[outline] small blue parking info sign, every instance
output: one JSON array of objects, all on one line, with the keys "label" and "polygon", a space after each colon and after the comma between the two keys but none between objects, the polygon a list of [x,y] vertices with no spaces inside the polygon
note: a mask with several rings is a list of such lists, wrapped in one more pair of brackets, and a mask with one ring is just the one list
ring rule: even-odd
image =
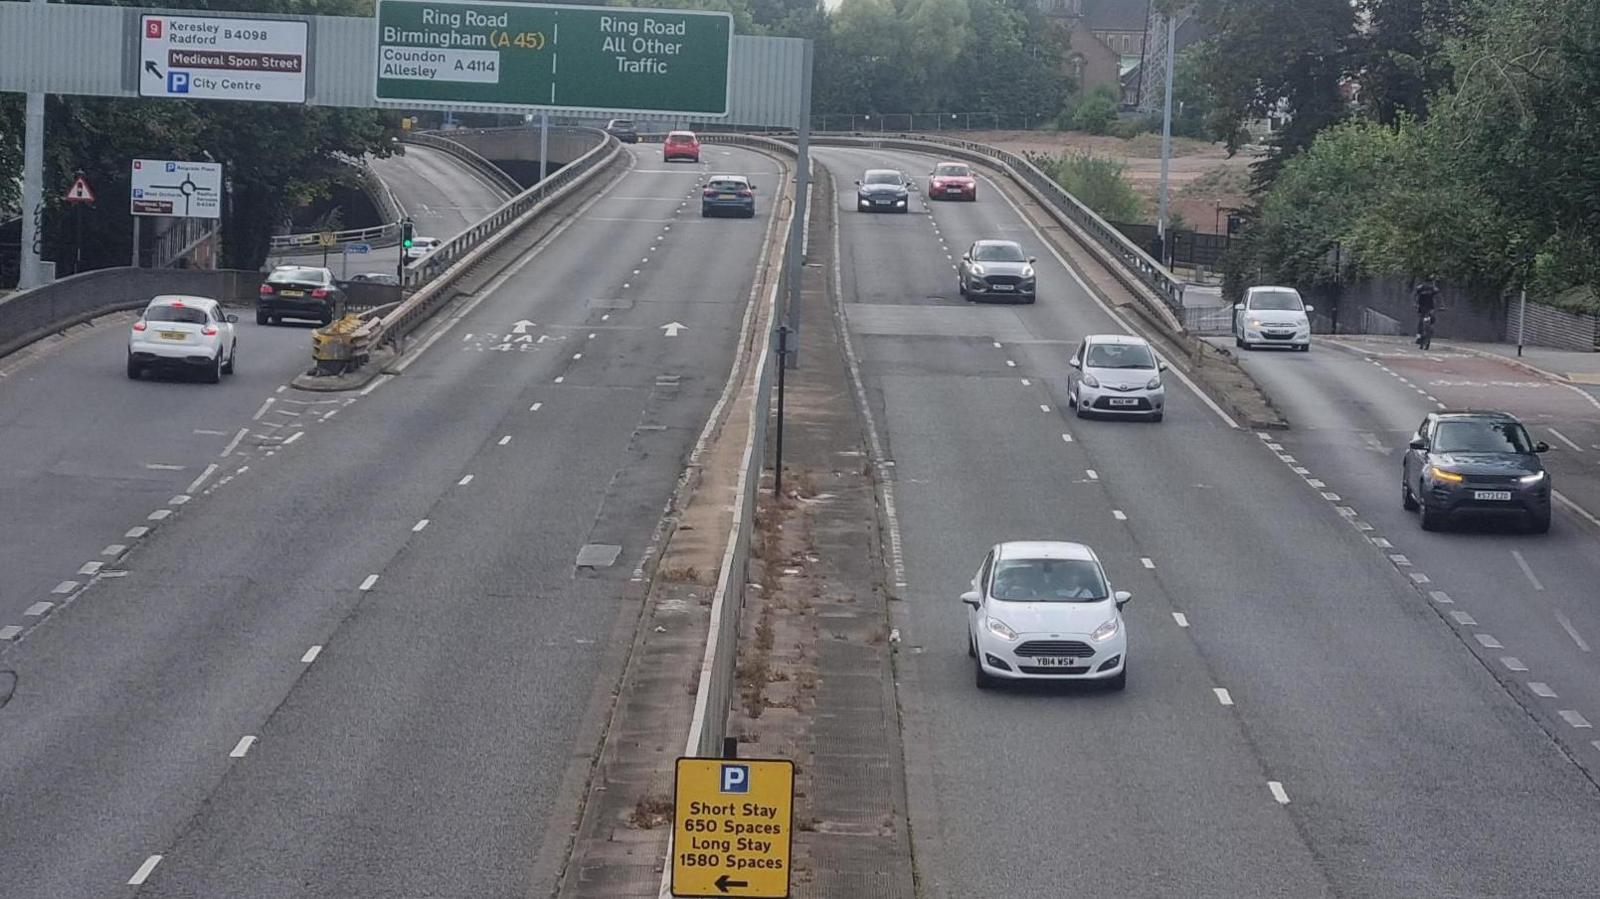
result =
[{"label": "small blue parking info sign", "polygon": [[721,769],[721,787],[720,792],[742,794],[749,792],[749,769],[747,765],[735,764],[722,764]]}]

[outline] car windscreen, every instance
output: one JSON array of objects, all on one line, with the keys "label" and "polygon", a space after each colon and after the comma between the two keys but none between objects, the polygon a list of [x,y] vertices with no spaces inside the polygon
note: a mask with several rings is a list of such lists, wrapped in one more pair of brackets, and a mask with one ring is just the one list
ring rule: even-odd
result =
[{"label": "car windscreen", "polygon": [[1025,560],[1002,560],[997,563],[990,595],[996,600],[1022,602],[1090,602],[1104,600],[1108,595],[1107,587],[1098,565],[1092,561],[1067,559],[1029,559]]},{"label": "car windscreen", "polygon": [[1020,247],[1014,244],[981,244],[974,247],[973,258],[978,261],[993,262],[1023,262],[1027,260]]},{"label": "car windscreen", "polygon": [[146,312],[145,317],[148,321],[157,322],[170,322],[200,324],[208,323],[208,317],[205,311],[199,308],[182,306],[161,305],[149,307]]},{"label": "car windscreen", "polygon": [[736,191],[748,189],[747,183],[735,180],[717,179],[708,182],[708,188],[717,191]]},{"label": "car windscreen", "polygon": [[901,185],[903,182],[899,173],[895,172],[868,172],[864,179],[864,183],[868,184],[883,185]]},{"label": "car windscreen", "polygon": [[1261,291],[1251,295],[1250,309],[1274,311],[1303,311],[1303,302],[1297,294],[1285,291]]},{"label": "car windscreen", "polygon": [[294,269],[281,269],[271,272],[266,279],[268,283],[322,284],[326,282],[321,271],[314,269],[296,268]]},{"label": "car windscreen", "polygon": [[1520,423],[1506,421],[1446,421],[1439,424],[1432,451],[1439,453],[1533,453],[1533,446],[1528,434]]},{"label": "car windscreen", "polygon": [[632,120],[618,119],[611,122],[610,127],[614,129],[629,130],[634,129],[634,123]]},{"label": "car windscreen", "polygon": [[1087,354],[1086,367],[1104,369],[1154,369],[1156,364],[1152,354],[1148,347],[1135,344],[1091,344]]},{"label": "car windscreen", "polygon": [[666,140],[671,143],[692,143],[695,139],[694,135],[689,133],[670,133]]},{"label": "car windscreen", "polygon": [[968,177],[970,173],[968,167],[963,165],[955,165],[941,165],[937,166],[934,172],[935,177]]}]

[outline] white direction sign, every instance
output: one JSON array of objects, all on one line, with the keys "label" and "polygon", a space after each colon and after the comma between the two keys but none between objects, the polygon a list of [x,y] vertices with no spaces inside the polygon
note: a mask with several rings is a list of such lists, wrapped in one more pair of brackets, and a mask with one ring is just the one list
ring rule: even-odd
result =
[{"label": "white direction sign", "polygon": [[222,181],[222,165],[218,163],[136,159],[132,163],[131,190],[131,210],[134,215],[169,216],[218,219],[221,213]]},{"label": "white direction sign", "polygon": [[291,20],[265,20],[150,14],[141,16],[139,86],[139,96],[180,98],[305,103],[306,96],[307,52],[307,22]]}]

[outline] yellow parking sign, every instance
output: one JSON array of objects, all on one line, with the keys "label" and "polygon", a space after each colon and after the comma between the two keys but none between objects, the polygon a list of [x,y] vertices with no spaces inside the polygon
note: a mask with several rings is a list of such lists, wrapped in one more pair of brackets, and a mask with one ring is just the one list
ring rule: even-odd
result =
[{"label": "yellow parking sign", "polygon": [[794,768],[790,760],[678,758],[676,768],[671,894],[675,897],[756,897],[760,899],[785,899],[789,896],[792,851]]}]

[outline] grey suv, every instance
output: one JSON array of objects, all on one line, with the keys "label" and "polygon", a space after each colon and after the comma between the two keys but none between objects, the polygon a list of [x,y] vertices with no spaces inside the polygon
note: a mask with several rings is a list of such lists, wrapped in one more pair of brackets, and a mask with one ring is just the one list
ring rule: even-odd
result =
[{"label": "grey suv", "polygon": [[1520,518],[1533,533],[1545,533],[1550,527],[1552,490],[1549,475],[1538,456],[1550,449],[1546,443],[1533,441],[1522,424],[1509,414],[1497,412],[1444,412],[1428,414],[1409,443],[1402,467],[1402,503],[1406,510],[1421,510],[1421,524],[1424,530],[1437,530],[1452,516],[1479,516]]}]

